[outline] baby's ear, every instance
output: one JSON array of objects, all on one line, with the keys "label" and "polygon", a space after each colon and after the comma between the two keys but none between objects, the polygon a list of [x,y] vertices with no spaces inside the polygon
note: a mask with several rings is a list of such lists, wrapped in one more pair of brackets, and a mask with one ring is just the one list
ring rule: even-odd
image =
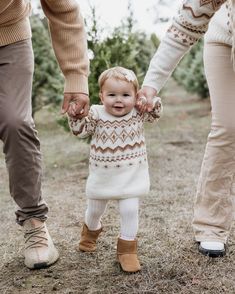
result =
[{"label": "baby's ear", "polygon": [[102,92],[99,92],[99,97],[102,103],[103,103],[103,97]]}]

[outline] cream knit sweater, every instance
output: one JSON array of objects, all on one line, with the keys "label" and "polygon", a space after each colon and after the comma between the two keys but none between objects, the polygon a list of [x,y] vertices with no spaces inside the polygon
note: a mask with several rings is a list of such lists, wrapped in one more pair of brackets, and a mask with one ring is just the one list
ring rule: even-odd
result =
[{"label": "cream knit sweater", "polygon": [[152,112],[144,114],[139,113],[135,108],[129,113],[121,117],[116,117],[107,113],[103,105],[93,105],[89,111],[89,115],[81,120],[69,120],[70,127],[74,134],[81,138],[91,135],[92,137],[90,148],[89,171],[89,175],[86,186],[86,196],[91,199],[119,199],[144,196],[149,192],[149,175],[143,125],[144,121],[152,122],[158,120],[162,109],[160,100],[159,98],[153,102],[157,103],[157,107]]},{"label": "cream knit sweater", "polygon": [[174,18],[172,23],[161,43],[156,53],[153,57],[143,83],[144,86],[149,86],[155,89],[159,92],[178,63],[188,50],[208,31],[205,38],[207,42],[213,42],[225,44],[232,46],[233,44],[233,34],[235,33],[233,27],[233,19],[232,17],[234,13],[233,9],[235,0],[228,1],[224,0],[184,0],[179,10],[178,14]]},{"label": "cream knit sweater", "polygon": [[[88,93],[88,71],[89,63],[87,55],[87,43],[83,20],[76,0],[41,0],[41,4],[44,12],[48,19],[51,35],[53,47],[58,61],[65,78],[65,92],[79,92]],[[29,19],[31,9],[29,0],[0,0],[0,47],[30,38],[31,34]]]}]

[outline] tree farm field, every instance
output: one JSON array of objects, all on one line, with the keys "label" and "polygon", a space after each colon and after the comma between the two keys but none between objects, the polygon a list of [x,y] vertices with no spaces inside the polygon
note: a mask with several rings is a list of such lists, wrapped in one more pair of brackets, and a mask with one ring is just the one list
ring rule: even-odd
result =
[{"label": "tree farm field", "polygon": [[76,294],[143,293],[154,294],[183,293],[187,294],[200,293],[210,294],[225,293],[235,293],[235,232],[233,227],[228,241],[229,250],[225,258],[211,259],[198,253],[191,226],[196,187],[210,123],[210,110],[209,99],[201,100],[185,92],[171,80],[163,94],[164,115],[157,125],[147,125],[145,130],[151,179],[151,191],[148,197],[143,199],[140,206],[140,218],[138,238],[138,250],[142,268],[139,273],[129,274],[122,272],[116,261],[116,244],[119,231],[119,218],[117,202],[110,202],[103,219],[104,230],[99,239],[97,252],[88,254],[76,251],[84,216],[86,204],[85,193],[85,184],[88,173],[88,165],[89,145],[63,130],[55,121],[59,116],[59,110],[55,111],[45,108],[36,114],[35,119],[41,142],[43,157],[43,195],[50,208],[47,224],[54,241],[60,252],[59,262],[46,269],[30,270],[23,265],[23,232],[15,222],[14,211],[16,207],[9,194],[8,185],[8,178],[5,167],[4,156],[1,154],[0,169],[0,202],[1,212],[0,235],[0,290],[2,294],[30,293],[41,294],[47,293]]}]

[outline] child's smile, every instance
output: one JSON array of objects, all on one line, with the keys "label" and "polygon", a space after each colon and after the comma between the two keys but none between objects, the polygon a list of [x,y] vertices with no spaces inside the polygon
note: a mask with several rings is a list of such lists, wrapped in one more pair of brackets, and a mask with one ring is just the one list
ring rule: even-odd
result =
[{"label": "child's smile", "polygon": [[119,80],[114,78],[110,78],[105,81],[105,82],[100,93],[100,97],[102,102],[104,105],[107,112],[115,116],[123,116],[130,112],[134,107],[136,102],[136,92],[132,83],[129,82],[124,80]]}]

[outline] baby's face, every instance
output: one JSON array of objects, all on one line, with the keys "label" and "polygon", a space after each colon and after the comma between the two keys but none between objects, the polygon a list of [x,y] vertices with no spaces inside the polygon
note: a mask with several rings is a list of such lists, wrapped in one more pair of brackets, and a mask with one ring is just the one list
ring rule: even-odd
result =
[{"label": "baby's face", "polygon": [[129,113],[134,107],[136,103],[136,92],[134,86],[131,82],[120,80],[114,78],[110,78],[105,81],[105,82],[100,93],[100,98],[107,112],[115,116],[120,117],[125,115]]}]

